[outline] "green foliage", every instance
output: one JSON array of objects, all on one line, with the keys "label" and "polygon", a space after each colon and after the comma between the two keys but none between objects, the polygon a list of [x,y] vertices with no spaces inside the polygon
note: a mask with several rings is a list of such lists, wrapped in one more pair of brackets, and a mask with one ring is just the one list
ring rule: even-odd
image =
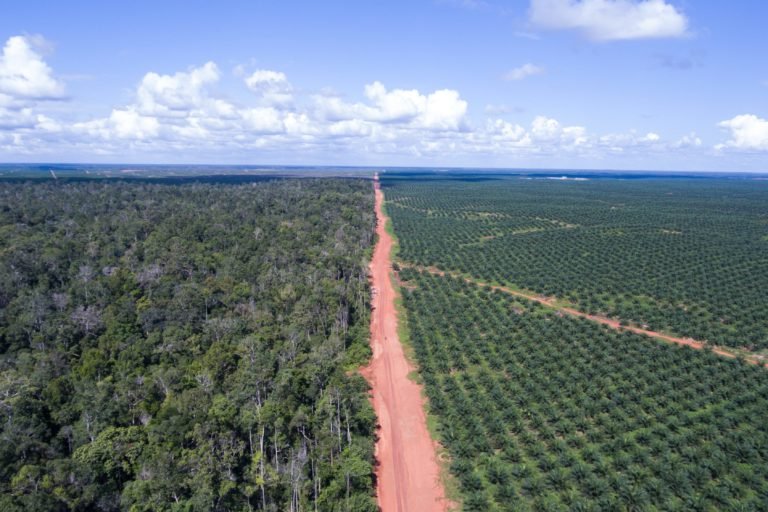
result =
[{"label": "green foliage", "polygon": [[405,269],[400,273],[412,344],[420,366],[432,414],[437,417],[440,436],[452,459],[450,469],[460,484],[465,510],[768,510],[768,373],[764,369],[702,351],[666,344],[631,333],[621,333],[590,321],[551,313],[534,303],[456,279]]},{"label": "green foliage", "polygon": [[765,182],[741,180],[595,180],[583,182],[523,179],[494,176],[483,179],[418,179],[387,172],[383,177],[388,210],[400,241],[400,258],[406,262],[469,274],[481,280],[524,288],[573,302],[583,311],[607,315],[658,331],[668,331],[716,344],[749,350],[768,350],[768,210],[768,187]]},{"label": "green foliage", "polygon": [[372,465],[375,418],[367,398],[368,384],[350,369],[368,359],[369,293],[366,262],[374,236],[373,193],[368,180],[265,180],[257,183],[150,183],[123,181],[0,182],[0,507],[4,510],[242,510],[374,510]]}]

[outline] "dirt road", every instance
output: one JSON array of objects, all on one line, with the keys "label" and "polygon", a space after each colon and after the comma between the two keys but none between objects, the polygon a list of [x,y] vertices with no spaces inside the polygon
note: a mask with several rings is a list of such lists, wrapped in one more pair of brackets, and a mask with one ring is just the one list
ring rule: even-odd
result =
[{"label": "dirt road", "polygon": [[[675,337],[654,331],[632,326],[621,325],[619,321],[602,316],[589,314],[570,307],[559,305],[551,298],[542,297],[532,293],[528,293],[502,286],[492,285],[451,272],[447,272],[433,267],[411,266],[414,268],[434,274],[443,276],[448,275],[458,278],[463,278],[466,282],[517,296],[543,304],[568,315],[587,319],[607,326],[620,331],[628,331],[658,339],[670,343],[687,346],[701,351],[709,346],[701,341],[688,338]],[[713,353],[726,358],[734,358],[739,357],[736,353],[721,347],[711,347]],[[764,366],[768,366],[764,361],[757,356],[748,356],[744,357],[748,363]]]},{"label": "dirt road", "polygon": [[376,175],[374,184],[378,239],[370,267],[373,289],[371,329],[372,362],[363,372],[373,388],[372,401],[380,425],[379,438],[376,445],[378,502],[383,512],[444,512],[450,507],[440,480],[440,471],[436,456],[436,446],[427,429],[421,387],[407,377],[414,369],[409,363],[398,338],[394,286],[390,277],[393,239],[385,230],[385,218],[382,207],[383,195]]}]

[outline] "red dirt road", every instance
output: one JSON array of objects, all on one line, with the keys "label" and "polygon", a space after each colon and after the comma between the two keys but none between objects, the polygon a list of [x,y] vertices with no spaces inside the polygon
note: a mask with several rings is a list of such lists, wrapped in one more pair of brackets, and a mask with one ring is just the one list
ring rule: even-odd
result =
[{"label": "red dirt road", "polygon": [[[521,297],[546,305],[568,315],[587,319],[594,322],[599,323],[620,331],[628,331],[658,339],[670,343],[687,346],[699,350],[705,349],[709,346],[703,342],[688,338],[676,337],[638,327],[621,325],[619,321],[599,315],[593,315],[568,307],[556,304],[554,299],[542,297],[537,295],[516,290],[502,286],[492,285],[451,272],[447,272],[431,267],[412,266],[417,269],[441,276],[449,275],[458,278],[462,278],[469,283]],[[721,347],[711,347],[713,353],[726,358],[735,358],[739,355]],[[768,366],[759,356],[745,356],[745,360],[749,363],[764,366]]]},{"label": "red dirt road", "polygon": [[373,288],[371,330],[371,344],[373,352],[371,364],[362,372],[373,388],[372,401],[379,422],[379,438],[376,445],[378,504],[383,512],[442,512],[450,509],[440,480],[440,471],[436,454],[437,445],[432,439],[427,428],[421,387],[407,377],[414,369],[408,361],[398,338],[394,287],[390,276],[393,239],[385,230],[386,219],[382,210],[383,197],[377,175],[374,182],[378,240],[370,266]]}]

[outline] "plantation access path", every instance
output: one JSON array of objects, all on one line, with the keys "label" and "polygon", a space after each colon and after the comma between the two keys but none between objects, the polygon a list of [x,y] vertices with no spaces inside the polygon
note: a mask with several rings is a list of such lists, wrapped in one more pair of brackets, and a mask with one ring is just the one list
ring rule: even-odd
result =
[{"label": "plantation access path", "polygon": [[386,230],[387,219],[383,211],[384,197],[376,174],[374,181],[378,239],[370,266],[373,287],[371,329],[371,343],[373,354],[370,365],[362,372],[372,387],[372,401],[380,427],[375,451],[378,464],[376,468],[378,504],[383,512],[442,512],[448,510],[450,504],[440,481],[440,470],[436,453],[437,445],[431,438],[427,425],[421,386],[408,377],[414,368],[407,359],[399,339],[395,291],[391,276],[391,255],[393,238]]},{"label": "plantation access path", "polygon": [[[503,286],[486,283],[456,272],[445,271],[434,267],[426,267],[402,262],[400,266],[428,272],[434,275],[445,276],[450,276],[481,287],[499,291],[540,303],[552,309],[568,315],[589,320],[609,327],[619,331],[629,331],[634,333],[648,336],[665,342],[689,347],[699,350],[711,348],[712,352],[720,356],[733,359],[739,357],[739,353],[720,347],[714,347],[703,342],[688,338],[675,337],[655,331],[627,325],[622,325],[619,321],[599,315],[593,315],[558,303],[556,298],[543,297],[532,292],[518,290]],[[744,355],[745,360],[751,364],[763,366],[768,366],[766,362],[758,356]]]}]

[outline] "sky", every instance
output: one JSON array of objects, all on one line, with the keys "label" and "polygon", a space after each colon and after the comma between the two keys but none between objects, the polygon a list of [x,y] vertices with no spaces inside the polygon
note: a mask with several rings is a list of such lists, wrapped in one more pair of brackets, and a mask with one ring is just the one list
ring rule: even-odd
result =
[{"label": "sky", "polygon": [[0,30],[0,162],[193,163],[674,170],[768,171],[768,40],[765,30],[768,3],[752,0],[490,0],[228,1],[27,1],[3,1]]}]

